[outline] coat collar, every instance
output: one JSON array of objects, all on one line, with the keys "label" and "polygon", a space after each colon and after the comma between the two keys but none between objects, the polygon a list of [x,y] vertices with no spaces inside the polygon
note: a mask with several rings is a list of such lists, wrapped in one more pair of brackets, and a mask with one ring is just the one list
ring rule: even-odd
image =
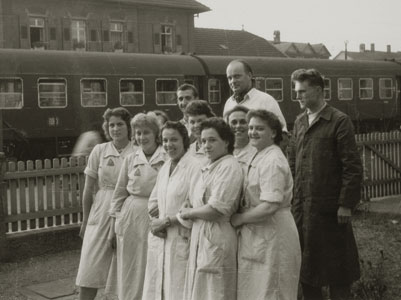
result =
[{"label": "coat collar", "polygon": [[[312,126],[318,122],[320,118],[325,120],[327,121],[331,120],[333,112],[333,108],[330,105],[326,104],[325,106],[320,112],[316,118],[316,119],[312,124]],[[308,115],[306,110],[298,116],[302,125],[308,130],[311,126],[308,125]]]},{"label": "coat collar", "polygon": [[104,158],[110,157],[111,156],[115,157],[119,157],[125,154],[128,149],[133,149],[134,147],[134,146],[131,140],[129,142],[125,148],[123,149],[121,153],[118,152],[113,143],[114,142],[110,142],[106,143],[104,154]]},{"label": "coat collar", "polygon": [[140,148],[139,147],[135,154],[135,160],[134,165],[138,165],[147,164],[153,165],[166,160],[167,156],[166,152],[162,146],[158,146],[156,150],[148,162],[145,155],[142,149]]}]

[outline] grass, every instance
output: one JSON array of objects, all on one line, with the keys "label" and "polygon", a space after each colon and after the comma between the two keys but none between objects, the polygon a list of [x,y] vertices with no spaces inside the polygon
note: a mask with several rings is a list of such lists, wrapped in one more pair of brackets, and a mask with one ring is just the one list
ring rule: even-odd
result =
[{"label": "grass", "polygon": [[[354,285],[353,292],[355,293],[362,288],[367,291],[364,296],[354,297],[354,299],[367,300],[401,300],[401,215],[382,214],[365,212],[358,212],[353,221],[354,231],[358,246],[360,258],[363,262],[362,277],[360,281]],[[72,250],[53,254],[48,254],[27,259],[12,263],[6,263],[0,264],[0,300],[26,300],[25,296],[21,295],[19,291],[25,286],[54,280],[75,277],[79,261],[79,250]],[[378,290],[382,284],[386,287],[385,292],[375,299],[372,291]]]}]

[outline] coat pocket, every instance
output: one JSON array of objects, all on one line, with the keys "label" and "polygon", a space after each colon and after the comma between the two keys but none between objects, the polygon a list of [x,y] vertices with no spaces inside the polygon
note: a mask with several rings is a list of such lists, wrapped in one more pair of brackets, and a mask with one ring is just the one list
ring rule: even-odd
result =
[{"label": "coat pocket", "polygon": [[189,256],[189,251],[190,239],[186,237],[184,237],[178,236],[175,240],[175,256],[180,260],[187,261]]},{"label": "coat pocket", "polygon": [[199,246],[198,253],[198,271],[200,272],[217,274],[221,272],[223,266],[224,254],[223,249],[209,241],[206,236],[203,236]]},{"label": "coat pocket", "polygon": [[[239,242],[239,254],[238,252],[240,258],[254,262],[263,264],[265,262],[268,243],[262,233],[258,233],[258,229],[251,225],[244,225],[241,229],[240,233]],[[263,230],[263,228],[260,229]]]}]

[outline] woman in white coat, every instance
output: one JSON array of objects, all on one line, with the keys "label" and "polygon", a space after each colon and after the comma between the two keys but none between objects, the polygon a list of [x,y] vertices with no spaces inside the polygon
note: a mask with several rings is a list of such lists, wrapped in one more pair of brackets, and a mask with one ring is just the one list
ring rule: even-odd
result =
[{"label": "woman in white coat", "polygon": [[239,229],[237,300],[258,299],[296,300],[301,262],[301,252],[298,234],[294,219],[290,211],[293,185],[292,175],[286,158],[278,145],[282,138],[282,129],[278,118],[273,113],[263,110],[250,111],[246,116],[249,123],[249,135],[251,144],[256,148],[257,152],[250,164],[244,183],[244,200],[241,204],[240,213],[233,215],[230,222]]},{"label": "woman in white coat", "polygon": [[234,136],[229,127],[223,119],[213,117],[201,123],[201,137],[202,145],[209,161],[207,165],[202,169],[201,188],[201,197],[196,198],[192,208],[182,208],[180,216],[186,220],[194,221],[191,237],[191,243],[183,299],[188,300],[235,300],[236,296],[237,262],[236,263],[237,238],[235,230],[230,223],[230,216],[237,211],[242,186],[243,178],[241,167],[236,158],[232,156],[234,145]]},{"label": "woman in white coat", "polygon": [[196,191],[196,186],[201,175],[200,163],[188,153],[189,139],[187,130],[182,123],[168,121],[162,129],[162,140],[163,146],[170,158],[159,172],[156,184],[149,201],[149,211],[153,218],[151,222],[151,231],[149,235],[147,263],[143,299],[150,300],[182,300],[186,269],[189,250],[191,230],[192,224],[176,217],[180,208],[191,205],[195,197],[200,195]]},{"label": "woman in white coat", "polygon": [[167,155],[161,146],[159,140],[159,125],[156,115],[152,113],[144,114],[139,112],[131,121],[133,137],[140,148],[125,159],[121,169],[113,196],[110,212],[112,227],[115,221],[115,231],[111,231],[109,239],[113,241],[116,237],[117,269],[118,300],[143,300],[142,293],[145,273],[147,252],[147,236],[149,231],[148,200],[155,184],[158,173],[167,159]]},{"label": "woman in white coat", "polygon": [[[83,194],[83,220],[80,232],[80,235],[83,239],[80,263],[76,280],[76,285],[80,287],[79,300],[91,300],[95,298],[98,289],[106,287],[106,291],[114,288],[110,286],[110,277],[113,254],[113,250],[107,241],[110,228],[110,223],[109,210],[113,192],[121,166],[125,157],[134,151],[134,146],[130,141],[131,131],[130,124],[131,114],[124,108],[116,108],[112,109],[107,109],[103,116],[104,120],[103,127],[106,137],[112,141],[105,143],[96,145],[90,154],[87,165],[84,172],[86,176]],[[97,189],[95,198],[92,196]]]}]

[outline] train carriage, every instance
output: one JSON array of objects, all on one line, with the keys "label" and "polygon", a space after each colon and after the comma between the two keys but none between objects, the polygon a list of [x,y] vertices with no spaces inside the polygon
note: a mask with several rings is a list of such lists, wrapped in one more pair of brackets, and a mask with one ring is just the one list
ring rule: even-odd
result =
[{"label": "train carriage", "polygon": [[[133,113],[158,109],[165,111],[173,121],[180,118],[181,114],[176,105],[176,88],[185,81],[194,84],[199,90],[201,99],[208,100],[216,114],[221,115],[226,100],[231,93],[226,76],[226,67],[234,57],[224,56],[166,55],[93,52],[10,50],[2,49],[0,53],[0,107],[3,118],[3,136],[6,155],[20,160],[58,157],[69,155],[77,137],[84,131],[95,129],[100,130],[101,116],[106,107],[124,106]],[[377,130],[384,131],[400,127],[400,92],[401,65],[395,62],[343,61],[256,57],[243,57],[254,70],[255,87],[272,95],[278,102],[290,128],[300,111],[290,78],[292,72],[299,68],[317,68],[325,77],[325,97],[328,103],[350,115],[358,132]]]}]

